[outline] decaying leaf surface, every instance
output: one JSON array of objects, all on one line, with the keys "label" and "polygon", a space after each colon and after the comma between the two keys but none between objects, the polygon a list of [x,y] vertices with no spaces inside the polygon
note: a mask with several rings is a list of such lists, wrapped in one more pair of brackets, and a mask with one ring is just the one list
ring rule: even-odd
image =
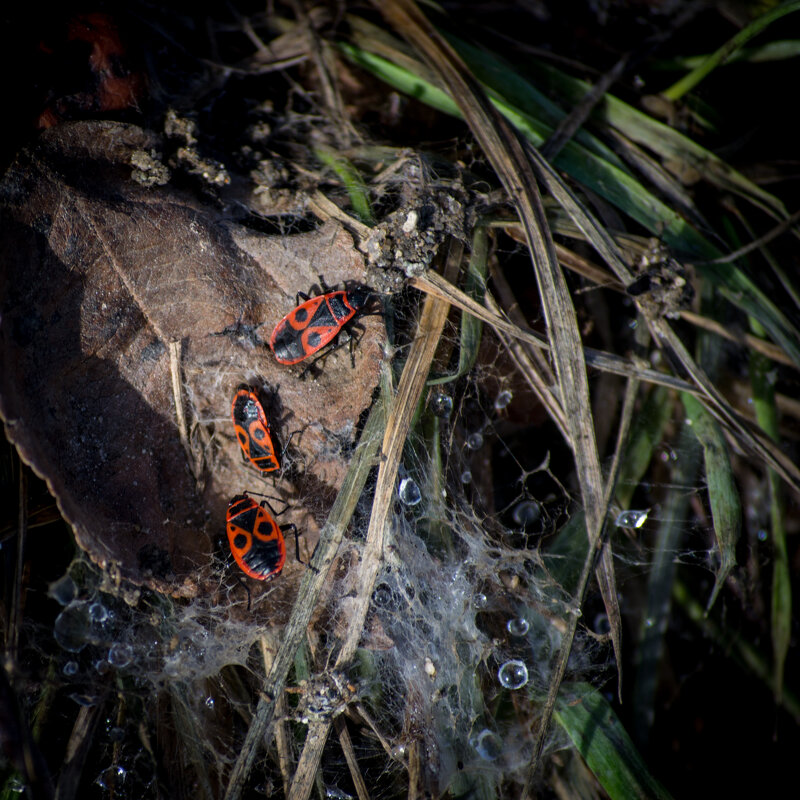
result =
[{"label": "decaying leaf surface", "polygon": [[[100,564],[121,578],[187,597],[208,589],[215,580],[210,568],[213,543],[223,531],[228,500],[245,489],[283,498],[291,508],[280,520],[297,522],[307,555],[313,548],[316,530],[343,477],[359,414],[368,406],[378,377],[381,354],[380,318],[365,318],[366,332],[355,351],[355,370],[346,347],[330,356],[318,376],[299,380],[300,369],[278,365],[266,343],[275,323],[295,305],[295,294],[317,283],[366,282],[363,260],[346,231],[331,223],[306,233],[269,236],[246,229],[168,187],[146,188],[131,180],[131,157],[158,147],[157,138],[134,126],[95,121],[52,128],[17,158],[0,185],[3,280],[0,296],[0,408],[9,437],[25,460],[47,482],[82,547]],[[263,479],[241,457],[230,419],[231,396],[241,382],[258,387],[280,445],[289,444],[279,477]],[[182,441],[171,377],[170,344],[178,367],[187,431]],[[285,574],[297,568],[289,558]]]}]

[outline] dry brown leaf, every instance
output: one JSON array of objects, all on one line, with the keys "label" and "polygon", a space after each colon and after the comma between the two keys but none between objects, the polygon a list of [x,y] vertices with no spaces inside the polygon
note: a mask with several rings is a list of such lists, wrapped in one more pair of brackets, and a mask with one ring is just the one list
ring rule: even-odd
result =
[{"label": "dry brown leaf", "polygon": [[[266,344],[275,323],[294,306],[296,292],[317,283],[366,282],[363,259],[346,232],[333,221],[311,232],[271,237],[239,226],[217,210],[168,188],[146,188],[131,179],[133,156],[159,148],[158,138],[134,126],[108,122],[80,122],[53,128],[19,155],[0,185],[2,281],[0,335],[0,409],[8,434],[24,461],[44,478],[81,545],[96,562],[119,577],[180,596],[192,596],[219,583],[210,568],[213,542],[224,529],[227,504],[232,495],[248,490],[284,497],[292,508],[280,521],[294,521],[305,533],[300,544],[310,556],[318,528],[342,480],[359,415],[370,403],[382,355],[379,317],[364,319],[366,332],[355,351],[355,370],[345,347],[330,355],[318,377],[299,380],[300,369],[278,365]],[[241,458],[230,420],[231,397],[242,381],[260,387],[277,439],[284,445],[295,430],[280,476],[264,480]],[[182,441],[170,371],[170,345],[176,342],[182,402],[188,429]],[[300,569],[288,558],[286,574]]]}]

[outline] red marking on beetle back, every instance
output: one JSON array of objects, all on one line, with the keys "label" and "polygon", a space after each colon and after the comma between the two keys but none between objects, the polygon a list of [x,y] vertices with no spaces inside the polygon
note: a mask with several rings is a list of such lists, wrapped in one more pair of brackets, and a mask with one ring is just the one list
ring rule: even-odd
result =
[{"label": "red marking on beetle back", "polygon": [[270,346],[278,362],[287,365],[297,364],[313,355],[333,341],[345,325],[350,322],[366,303],[370,294],[364,287],[355,289],[335,291],[307,299],[282,318],[275,327],[270,339]]},{"label": "red marking on beetle back", "polygon": [[232,399],[231,414],[237,438],[244,454],[251,464],[264,473],[279,469],[279,462],[272,439],[265,411],[256,394],[248,386],[240,386]]},{"label": "red marking on beetle back", "polygon": [[230,549],[236,563],[249,577],[262,581],[278,576],[283,568],[286,558],[285,540],[282,531],[268,510],[266,500],[259,504],[247,495],[237,495],[230,501],[227,512],[227,533]]}]

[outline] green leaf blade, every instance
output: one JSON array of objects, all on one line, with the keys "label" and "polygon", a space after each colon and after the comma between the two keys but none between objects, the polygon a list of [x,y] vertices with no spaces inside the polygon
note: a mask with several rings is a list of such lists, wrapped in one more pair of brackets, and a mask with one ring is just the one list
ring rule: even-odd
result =
[{"label": "green leaf blade", "polygon": [[644,761],[607,700],[589,684],[578,683],[564,689],[556,704],[555,718],[570,738],[599,782],[613,800],[632,800],[636,798],[651,800],[668,800],[670,794],[650,773]]}]

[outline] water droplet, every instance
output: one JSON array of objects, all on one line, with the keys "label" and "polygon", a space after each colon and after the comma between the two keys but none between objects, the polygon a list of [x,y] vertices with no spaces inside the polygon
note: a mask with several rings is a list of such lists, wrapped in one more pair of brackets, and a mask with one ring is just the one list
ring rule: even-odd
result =
[{"label": "water droplet", "polygon": [[120,742],[124,740],[125,736],[125,732],[123,728],[115,726],[109,730],[109,737],[111,741],[116,742]]},{"label": "water droplet", "polygon": [[499,392],[495,400],[494,405],[495,410],[501,410],[506,408],[510,403],[513,397],[513,393],[508,390],[503,390]]},{"label": "water droplet", "polygon": [[382,609],[393,609],[397,604],[396,598],[390,587],[386,584],[382,583],[374,590],[372,599],[375,605]]},{"label": "water droplet", "polygon": [[59,614],[54,623],[54,637],[59,645],[65,650],[72,652],[79,652],[86,645],[90,627],[90,622],[86,602],[76,601],[69,605]]},{"label": "water droplet", "polygon": [[107,608],[101,602],[94,602],[89,605],[89,615],[93,622],[100,623],[105,622],[109,615]]},{"label": "water droplet", "polygon": [[107,658],[110,664],[118,668],[122,668],[128,665],[133,659],[133,649],[129,644],[121,643],[115,643],[110,647]]},{"label": "water droplet", "polygon": [[73,661],[69,661],[64,664],[62,670],[63,674],[69,677],[73,676],[77,674],[79,670],[79,666],[77,662]]},{"label": "water droplet", "polygon": [[495,760],[502,754],[502,740],[493,732],[487,729],[483,729],[476,735],[470,738],[470,743],[482,759],[489,761]]},{"label": "water droplet", "polygon": [[523,637],[528,633],[530,626],[528,621],[524,618],[516,618],[508,620],[506,627],[510,635],[517,637]]},{"label": "water droplet", "polygon": [[65,606],[72,602],[75,598],[77,594],[77,588],[71,577],[67,574],[49,585],[48,590],[48,596],[57,601],[60,605]]},{"label": "water droplet", "polygon": [[479,450],[483,446],[484,440],[483,436],[480,432],[476,432],[469,435],[466,440],[466,445],[469,449],[474,450]]},{"label": "water droplet", "polygon": [[536,524],[541,519],[541,506],[538,502],[531,500],[523,500],[515,506],[512,512],[512,517],[515,523],[523,529],[526,529]]},{"label": "water droplet", "polygon": [[615,523],[617,527],[637,529],[641,527],[647,519],[649,514],[649,509],[643,510],[626,510],[621,512],[616,519]]},{"label": "water droplet", "polygon": [[472,604],[475,609],[481,610],[486,608],[488,604],[488,599],[486,595],[482,593],[478,593],[473,596]]},{"label": "water droplet", "polygon": [[611,626],[608,617],[605,613],[600,613],[595,616],[592,627],[595,632],[602,635],[609,633],[611,629]]},{"label": "water droplet", "polygon": [[528,671],[526,666],[521,660],[511,660],[504,663],[498,670],[498,679],[503,687],[513,690],[518,689],[525,685],[528,681]]},{"label": "water droplet", "polygon": [[437,416],[443,418],[447,418],[451,414],[453,406],[453,401],[450,396],[442,392],[438,392],[431,397],[430,404],[431,411]]},{"label": "water droplet", "polygon": [[332,786],[325,787],[325,796],[331,800],[353,800],[353,796],[338,787]]},{"label": "water droplet", "polygon": [[5,788],[12,793],[19,794],[25,791],[28,785],[20,778],[15,776],[8,779],[5,783]]},{"label": "water droplet", "polygon": [[644,620],[644,625],[646,628],[650,628],[654,626],[655,622],[652,618],[649,617]]},{"label": "water droplet", "polygon": [[638,326],[638,321],[635,319],[630,319],[628,323],[629,328],[633,330],[637,328]]},{"label": "water droplet", "polygon": [[74,693],[69,695],[70,700],[71,699],[79,705],[86,707],[93,707],[98,701],[97,697],[92,695],[86,694]]},{"label": "water droplet", "polygon": [[463,484],[470,484],[473,478],[471,470],[467,469],[461,473],[460,479]]},{"label": "water droplet", "polygon": [[112,790],[125,780],[127,773],[124,767],[118,765],[109,767],[101,772],[94,782],[102,789]]},{"label": "water droplet", "polygon": [[408,506],[413,506],[418,504],[421,500],[421,492],[416,482],[411,478],[406,477],[401,480],[398,490],[398,495],[401,502]]},{"label": "water droplet", "polygon": [[95,670],[101,675],[105,675],[111,670],[111,666],[107,660],[101,659],[96,661],[93,665]]},{"label": "water droplet", "polygon": [[674,462],[678,461],[678,456],[672,448],[665,446],[665,448],[660,454],[660,459],[663,463]]},{"label": "water droplet", "polygon": [[768,536],[767,530],[762,528],[758,530],[757,535],[758,540],[763,542],[767,540]]},{"label": "water droplet", "polygon": [[215,701],[213,697],[212,696],[208,696],[205,700],[205,706],[209,709],[213,709],[215,705]]}]

